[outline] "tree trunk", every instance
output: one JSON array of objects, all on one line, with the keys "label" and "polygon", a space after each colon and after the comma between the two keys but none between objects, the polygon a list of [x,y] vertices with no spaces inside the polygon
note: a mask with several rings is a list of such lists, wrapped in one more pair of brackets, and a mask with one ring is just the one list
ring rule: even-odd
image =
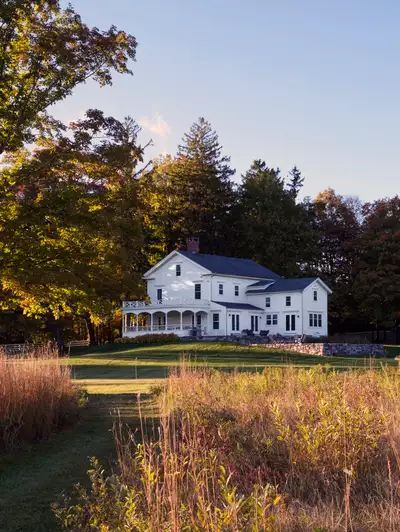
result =
[{"label": "tree trunk", "polygon": [[86,314],[84,317],[89,337],[90,345],[97,345],[97,339],[95,327],[89,315]]}]

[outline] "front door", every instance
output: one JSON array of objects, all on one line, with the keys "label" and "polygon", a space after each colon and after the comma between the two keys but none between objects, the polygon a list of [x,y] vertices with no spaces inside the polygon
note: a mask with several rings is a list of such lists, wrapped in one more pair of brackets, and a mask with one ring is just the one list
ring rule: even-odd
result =
[{"label": "front door", "polygon": [[259,330],[259,317],[257,316],[252,315],[251,318],[251,331],[254,332],[258,332]]},{"label": "front door", "polygon": [[240,321],[239,314],[232,314],[231,317],[231,328],[232,332],[239,332],[240,326]]},{"label": "front door", "polygon": [[294,314],[287,314],[286,317],[286,331],[288,332],[292,332],[296,330],[296,315]]}]

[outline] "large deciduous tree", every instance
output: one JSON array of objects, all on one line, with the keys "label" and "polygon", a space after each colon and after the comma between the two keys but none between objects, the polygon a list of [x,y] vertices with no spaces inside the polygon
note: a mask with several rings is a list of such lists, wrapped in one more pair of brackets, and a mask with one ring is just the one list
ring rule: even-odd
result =
[{"label": "large deciduous tree", "polygon": [[142,160],[143,148],[137,144],[138,127],[130,118],[122,122],[105,116],[100,111],[90,110],[84,119],[74,124],[67,130],[60,126],[52,135],[39,137],[36,149],[29,151],[22,149],[9,155],[0,172],[0,285],[3,292],[3,306],[22,308],[27,315],[51,314],[57,316],[73,313],[86,319],[93,338],[92,324],[106,319],[120,304],[120,297],[135,297],[140,295],[140,275],[143,269],[140,207],[138,201],[137,166]]},{"label": "large deciduous tree", "polygon": [[229,165],[229,158],[222,155],[222,149],[216,133],[204,118],[200,118],[184,136],[176,157],[169,156],[155,162],[152,171],[143,177],[141,184],[142,198],[147,207],[145,215],[145,227],[149,262],[153,263],[171,250],[183,244],[186,238],[192,235],[200,237],[201,252],[216,253],[233,253],[232,225],[233,221],[232,211],[235,201],[235,194],[231,178],[234,172]]},{"label": "large deciduous tree", "polygon": [[0,153],[18,148],[25,142],[32,142],[40,128],[46,127],[46,110],[49,106],[71,94],[73,88],[91,78],[103,85],[111,83],[111,74],[113,70],[122,73],[129,73],[128,61],[135,58],[136,42],[134,37],[112,26],[106,31],[88,27],[71,7],[62,10],[59,0],[1,0],[0,5]]},{"label": "large deciduous tree", "polygon": [[385,199],[364,205],[364,218],[361,235],[357,243],[358,251],[358,258],[356,266],[355,291],[360,308],[370,323],[374,324],[378,330],[381,326],[388,327],[397,326],[397,342],[399,341],[400,307],[400,198],[396,196],[389,199]]},{"label": "large deciduous tree", "polygon": [[355,296],[354,286],[355,272],[354,268],[357,257],[357,241],[360,235],[362,215],[362,207],[358,199],[339,195],[332,189],[327,189],[317,195],[313,203],[314,217],[314,222],[318,237],[318,249],[309,267],[313,273],[320,276],[326,281],[333,291],[330,301],[330,316],[334,330],[360,325],[360,317]]}]

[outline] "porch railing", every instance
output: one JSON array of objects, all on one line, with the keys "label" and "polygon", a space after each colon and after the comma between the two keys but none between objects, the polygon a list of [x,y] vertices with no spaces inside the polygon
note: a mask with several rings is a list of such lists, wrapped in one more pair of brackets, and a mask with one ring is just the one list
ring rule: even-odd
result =
[{"label": "porch railing", "polygon": [[141,301],[122,301],[122,307],[124,310],[135,309],[146,309],[164,307],[201,307],[210,306],[210,301],[202,299],[178,298],[168,298],[166,297],[161,300],[151,301],[153,302]]}]

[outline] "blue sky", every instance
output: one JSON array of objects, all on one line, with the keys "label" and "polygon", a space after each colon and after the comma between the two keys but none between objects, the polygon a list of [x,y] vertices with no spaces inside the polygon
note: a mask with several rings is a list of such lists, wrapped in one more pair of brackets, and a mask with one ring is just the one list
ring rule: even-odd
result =
[{"label": "blue sky", "polygon": [[306,178],[303,194],[313,196],[328,186],[345,195],[358,195],[365,201],[400,193],[400,148],[399,144],[400,116],[400,1],[284,0],[72,0],[72,4],[86,23],[104,29],[112,24],[133,34],[138,41],[137,62],[132,65],[134,76],[115,76],[113,86],[101,89],[91,81],[75,90],[74,94],[53,109],[55,116],[67,121],[77,119],[87,108],[96,107],[118,118],[130,115],[143,125],[142,142],[153,139],[154,145],[146,154],[150,158],[161,152],[174,152],[183,134],[200,115],[206,117],[217,131],[226,154],[230,156],[239,178],[255,158],[262,158],[271,166],[279,166],[284,173],[297,164]]}]

